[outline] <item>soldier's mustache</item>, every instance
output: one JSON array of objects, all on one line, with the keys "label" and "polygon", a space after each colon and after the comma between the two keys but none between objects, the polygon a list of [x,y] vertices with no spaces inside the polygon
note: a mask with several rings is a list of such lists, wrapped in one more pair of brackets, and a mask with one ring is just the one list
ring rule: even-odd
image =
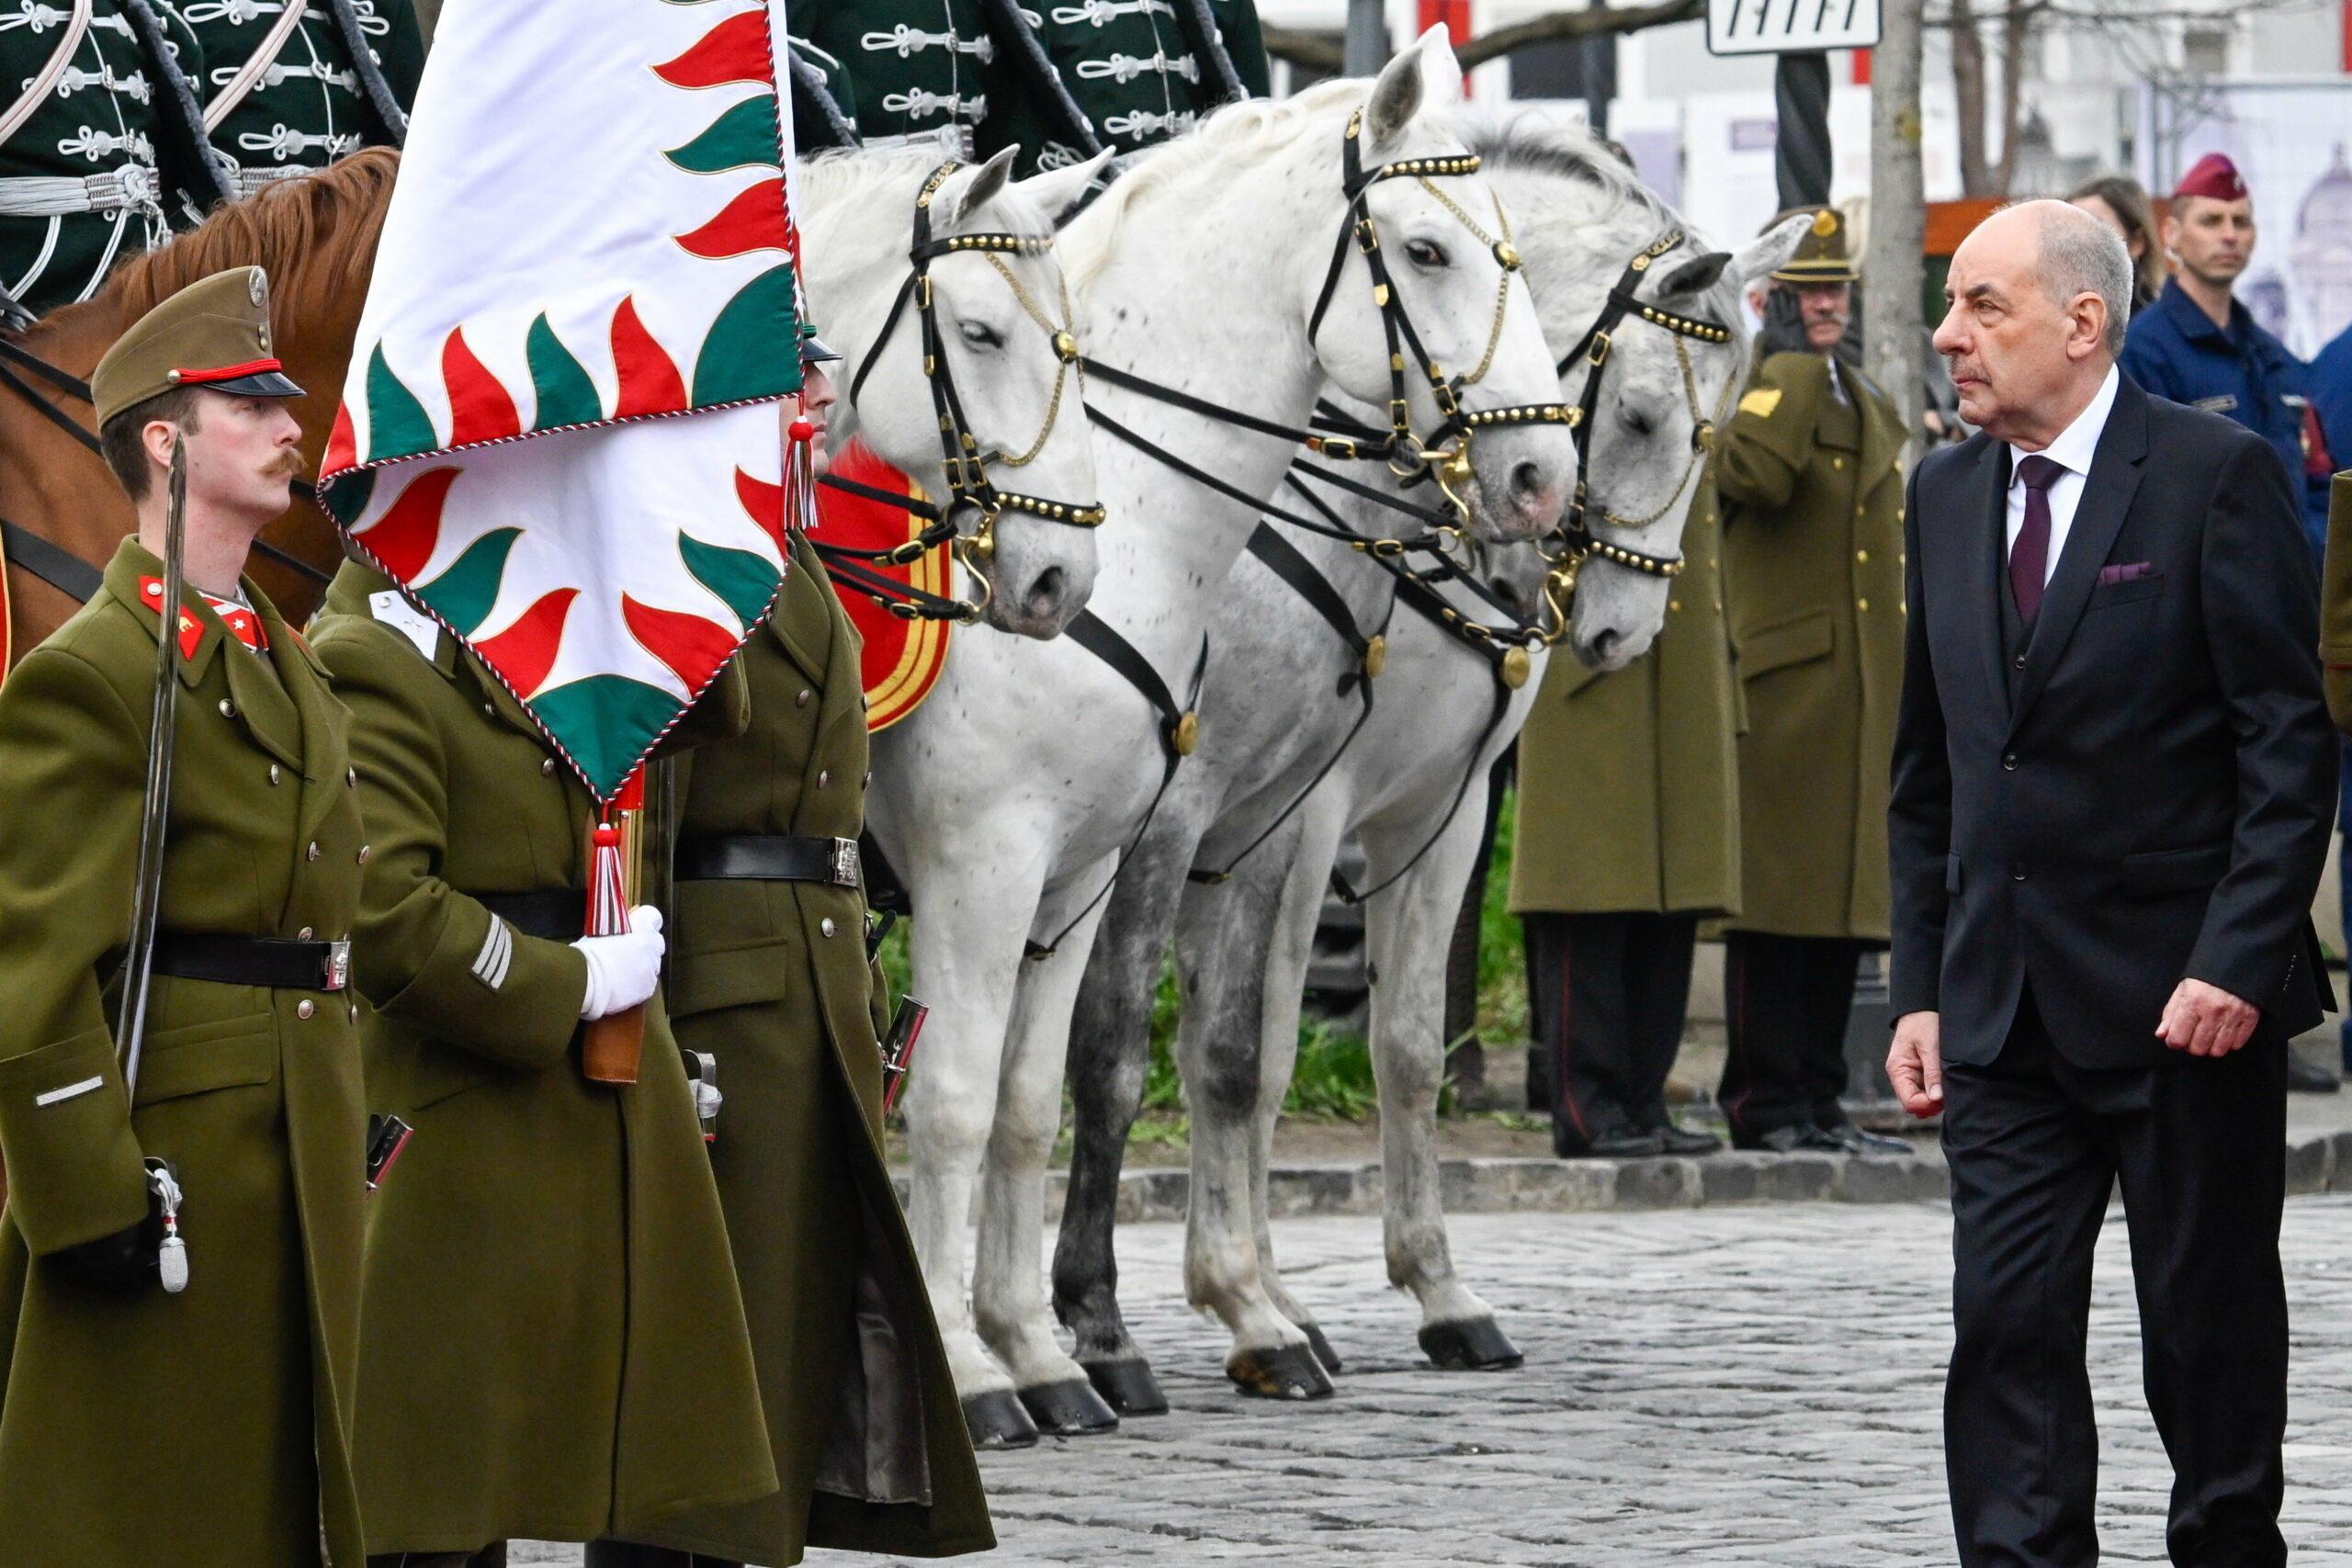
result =
[{"label": "soldier's mustache", "polygon": [[261,471],[264,478],[282,477],[290,479],[300,476],[304,466],[304,459],[299,449],[286,448]]}]

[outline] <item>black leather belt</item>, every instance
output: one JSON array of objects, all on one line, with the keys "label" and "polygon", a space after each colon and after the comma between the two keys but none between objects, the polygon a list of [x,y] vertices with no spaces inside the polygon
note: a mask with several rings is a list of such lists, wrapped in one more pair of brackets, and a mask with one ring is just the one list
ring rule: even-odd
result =
[{"label": "black leather belt", "polygon": [[166,930],[157,932],[153,953],[154,973],[194,980],[287,989],[340,991],[349,985],[349,942],[250,938]]},{"label": "black leather belt", "polygon": [[548,941],[570,942],[578,941],[584,933],[586,894],[580,890],[558,889],[512,894],[468,894],[521,934]]},{"label": "black leather belt", "polygon": [[677,847],[673,875],[678,880],[741,879],[809,882],[847,888],[858,887],[862,864],[856,840],[777,835],[728,835],[684,839]]}]

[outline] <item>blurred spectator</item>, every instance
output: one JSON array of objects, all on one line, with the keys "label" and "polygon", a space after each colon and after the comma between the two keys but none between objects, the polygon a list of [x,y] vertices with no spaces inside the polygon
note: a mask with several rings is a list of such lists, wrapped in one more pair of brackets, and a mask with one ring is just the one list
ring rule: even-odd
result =
[{"label": "blurred spectator", "polygon": [[2201,159],[2183,176],[2163,225],[2163,243],[2178,267],[2152,307],[2132,318],[2121,371],[2152,394],[2225,415],[2264,437],[2277,449],[2301,490],[2305,530],[2316,562],[2324,547],[2330,462],[2308,394],[2307,367],[2254,320],[2233,290],[2250,262],[2257,237],[2251,199],[2236,167],[2223,155],[2211,152]]},{"label": "blurred spectator", "polygon": [[1903,658],[1902,511],[1904,428],[1895,407],[1835,351],[1849,322],[1855,270],[1839,214],[1817,209],[1812,232],[1773,282],[1792,295],[1804,346],[1765,355],[1718,441],[1715,478],[1724,506],[1725,601],[1749,724],[1738,745],[1743,911],[1726,928],[1725,982],[1729,1051],[1719,1099],[1738,1146],[1907,1153],[1909,1145],[1854,1128],[1838,1103],[1846,1086],[1844,1040],[1860,953],[1888,938],[1886,807],[1893,726]]},{"label": "blurred spectator", "polygon": [[2075,188],[2067,200],[2113,228],[2123,239],[2132,262],[2133,287],[2132,305],[2134,316],[2154,301],[2167,279],[2161,249],[2158,244],[2152,203],[2144,187],[2128,174],[2112,174],[2097,176]]}]

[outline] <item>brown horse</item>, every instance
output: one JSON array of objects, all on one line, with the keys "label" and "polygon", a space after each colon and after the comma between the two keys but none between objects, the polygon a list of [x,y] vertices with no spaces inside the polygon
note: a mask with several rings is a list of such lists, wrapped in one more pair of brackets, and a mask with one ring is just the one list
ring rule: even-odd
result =
[{"label": "brown horse", "polygon": [[[259,264],[271,276],[273,339],[289,375],[308,390],[294,405],[313,473],[338,402],[400,157],[390,150],[370,148],[317,173],[276,183],[251,198],[220,207],[200,227],[119,266],[89,301],[57,309],[11,340],[22,349],[72,376],[86,379],[107,347],[146,310],[189,283],[230,267]],[[97,455],[12,390],[0,387],[0,515],[101,569],[135,522],[131,505]],[[73,599],[11,561],[7,569],[11,665],[79,608]],[[341,560],[334,528],[301,488],[288,513],[265,532],[270,543],[330,572]],[[319,583],[257,554],[253,574],[292,624],[302,624],[322,596]],[[87,429],[93,411],[30,375],[21,378]]]}]

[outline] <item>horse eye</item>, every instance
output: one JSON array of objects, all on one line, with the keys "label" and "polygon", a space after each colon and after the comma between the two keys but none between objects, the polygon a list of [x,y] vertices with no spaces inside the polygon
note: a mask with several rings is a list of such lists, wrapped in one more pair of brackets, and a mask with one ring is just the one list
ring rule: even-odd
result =
[{"label": "horse eye", "polygon": [[1002,336],[993,328],[983,322],[966,319],[960,324],[961,334],[967,343],[978,347],[1000,348],[1005,344]]},{"label": "horse eye", "polygon": [[1436,243],[1426,239],[1414,239],[1406,244],[1407,255],[1417,265],[1429,269],[1443,268],[1450,264],[1445,250]]}]

